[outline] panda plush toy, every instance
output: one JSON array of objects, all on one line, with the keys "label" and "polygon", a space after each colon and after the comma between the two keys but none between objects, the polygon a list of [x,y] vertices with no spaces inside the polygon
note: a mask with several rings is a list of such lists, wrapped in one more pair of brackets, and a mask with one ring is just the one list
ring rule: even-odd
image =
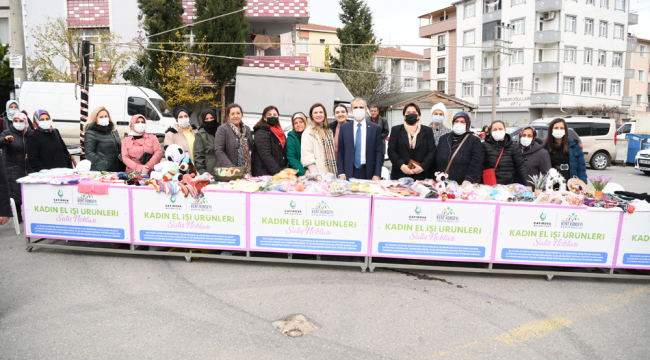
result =
[{"label": "panda plush toy", "polygon": [[[181,168],[181,164],[185,158],[183,149],[178,145],[173,144],[171,145],[165,146],[165,152],[164,161],[154,166],[154,170],[151,174],[151,178],[158,180],[163,180],[164,177],[168,180],[181,181],[183,174],[178,170]],[[165,177],[169,172],[171,177]]]}]

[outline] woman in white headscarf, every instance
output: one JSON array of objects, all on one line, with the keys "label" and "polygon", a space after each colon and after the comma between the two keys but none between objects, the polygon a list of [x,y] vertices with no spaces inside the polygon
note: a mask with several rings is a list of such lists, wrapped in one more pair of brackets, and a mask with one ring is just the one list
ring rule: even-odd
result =
[{"label": "woman in white headscarf", "polygon": [[21,111],[18,101],[14,100],[9,100],[6,104],[6,111],[3,119],[1,132],[8,129],[12,127],[13,116]]},{"label": "woman in white headscarf", "polygon": [[451,130],[443,124],[446,117],[446,106],[441,103],[437,103],[431,110],[432,114],[432,118],[430,126],[432,127],[436,147],[438,146],[439,140],[442,136],[446,134],[451,132]]}]

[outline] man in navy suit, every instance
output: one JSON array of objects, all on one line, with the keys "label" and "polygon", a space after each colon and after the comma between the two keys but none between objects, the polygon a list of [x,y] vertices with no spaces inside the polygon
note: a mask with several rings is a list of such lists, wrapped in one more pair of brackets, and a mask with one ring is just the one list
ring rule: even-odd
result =
[{"label": "man in navy suit", "polygon": [[352,113],[355,121],[349,122],[341,125],[338,143],[337,166],[340,179],[363,179],[367,180],[371,179],[376,180],[380,179],[383,162],[383,140],[380,127],[376,124],[366,121],[366,113],[367,105],[365,100],[361,98],[355,98],[351,104]]}]

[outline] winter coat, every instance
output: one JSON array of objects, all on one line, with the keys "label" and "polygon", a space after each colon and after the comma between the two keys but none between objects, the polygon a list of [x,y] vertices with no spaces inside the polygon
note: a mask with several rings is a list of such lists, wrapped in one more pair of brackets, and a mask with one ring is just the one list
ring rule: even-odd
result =
[{"label": "winter coat", "polygon": [[366,119],[368,121],[374,123],[379,126],[380,126],[382,137],[382,154],[386,154],[386,140],[390,134],[389,129],[388,120],[382,116],[378,116],[378,120],[377,123],[374,122],[371,116],[367,116]]},{"label": "winter coat", "polygon": [[[228,123],[219,126],[215,136],[215,143],[214,147],[217,160],[216,167],[223,167],[228,168],[233,167],[237,167],[238,160],[239,140]],[[245,129],[249,152],[253,149],[254,143],[250,128],[242,123],[242,125]]]},{"label": "winter coat", "polygon": [[[521,154],[521,150],[517,143],[513,142],[509,134],[506,133],[504,139],[498,142],[490,135],[486,136],[485,140],[482,145],[483,147],[483,169],[494,169],[498,161],[498,165],[495,170],[495,175],[497,184],[506,185],[514,183],[516,176],[520,179],[527,177],[527,171],[526,164]],[[502,148],[504,153],[501,155]],[[500,160],[498,160],[500,155]]]},{"label": "winter coat", "polygon": [[45,169],[62,168],[73,168],[71,156],[57,129],[52,129],[51,131],[45,132],[38,130],[31,131],[26,138],[26,142],[28,166],[34,173]]},{"label": "winter coat", "polygon": [[436,149],[435,164],[433,173],[430,173],[430,177],[434,178],[434,172],[445,172],[446,168],[454,153],[465,137],[469,136],[458,152],[453,161],[448,171],[449,180],[453,180],[460,184],[464,181],[475,183],[482,181],[483,150],[480,139],[469,132],[463,134],[454,145],[453,141],[454,132],[442,136]]},{"label": "winter coat", "polygon": [[84,135],[85,147],[85,153],[86,157],[91,163],[91,171],[101,171],[118,172],[122,170],[122,165],[118,157],[122,150],[121,140],[117,131],[113,126],[102,126],[92,122],[87,128]]},{"label": "winter coat", "polygon": [[551,167],[551,160],[548,151],[544,150],[545,140],[537,138],[528,151],[522,154],[522,157],[526,164],[527,171],[527,175],[523,180],[515,173],[515,182],[527,186],[533,186],[530,182],[530,176],[536,175],[539,176],[539,174],[545,175]]},{"label": "winter coat", "polygon": [[[584,153],[582,149],[578,143],[571,139],[569,139],[569,144],[568,148],[569,152],[569,162],[570,178],[577,177],[584,182],[588,184],[586,169],[586,165],[584,157]],[[548,144],[544,144],[544,149],[548,151]],[[567,181],[570,179],[566,179]]]},{"label": "winter coat", "polygon": [[215,154],[215,136],[211,135],[204,128],[200,128],[195,135],[194,150],[193,152],[194,156],[194,163],[197,169],[198,175],[207,172],[214,176],[214,169],[217,162],[217,158]]},{"label": "winter coat", "polygon": [[[421,125],[419,133],[416,138],[416,144],[415,149],[411,149],[408,138],[408,134],[403,124],[392,127],[391,136],[388,143],[388,155],[392,164],[391,179],[396,180],[405,177],[409,177],[418,180],[423,180],[429,177],[430,170],[434,165],[436,147],[432,129],[427,126]],[[408,175],[403,173],[401,169],[401,165],[408,165],[409,160],[413,160],[419,163],[424,171],[419,174]]]},{"label": "winter coat", "polygon": [[[153,171],[154,166],[160,162],[163,156],[163,153],[158,139],[155,134],[145,133],[139,141],[143,144],[139,146],[136,146],[134,136],[130,135],[122,139],[121,147],[122,159],[126,167],[126,172],[131,172],[136,170],[142,174],[143,166],[147,166],[150,172]],[[140,164],[140,159],[145,152],[152,154],[151,159],[145,164]]]},{"label": "winter coat", "polygon": [[[166,146],[175,144],[180,146],[185,151],[190,151],[189,144],[186,138],[181,129],[178,125],[174,125],[174,126],[167,129],[164,140],[163,144]],[[192,132],[196,135],[197,130],[192,126]]]},{"label": "winter coat", "polygon": [[[22,132],[17,130],[11,125],[10,128],[3,131],[0,135],[0,148],[4,153],[5,166],[11,195],[17,205],[22,204],[21,188],[20,184],[15,182],[16,180],[27,175],[30,171],[27,160],[25,156],[26,152],[26,143],[25,138],[32,132],[28,129],[24,136]],[[5,138],[8,136],[13,136],[14,140],[6,143]]]},{"label": "winter coat", "polygon": [[287,168],[286,152],[286,148],[283,148],[277,136],[271,131],[270,127],[261,126],[257,126],[253,128],[255,141],[253,151],[252,170],[253,177],[268,175],[274,175]]},{"label": "winter coat", "polygon": [[298,171],[296,176],[303,176],[307,170],[301,163],[301,143],[296,134],[293,130],[287,135],[286,146],[286,155],[289,167]]},{"label": "winter coat", "polygon": [[303,133],[301,145],[301,162],[303,166],[308,169],[310,165],[314,165],[316,169],[315,173],[324,174],[328,173],[328,171],[325,163],[326,157],[322,142],[316,133],[317,131],[314,127],[308,126]]},{"label": "winter coat", "polygon": [[0,155],[0,217],[12,217],[12,214],[10,200],[10,193],[8,181],[3,157]]}]

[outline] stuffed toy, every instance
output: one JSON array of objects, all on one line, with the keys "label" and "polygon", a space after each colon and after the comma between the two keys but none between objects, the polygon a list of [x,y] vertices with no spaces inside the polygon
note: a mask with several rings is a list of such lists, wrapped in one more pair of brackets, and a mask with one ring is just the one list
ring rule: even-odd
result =
[{"label": "stuffed toy", "polygon": [[180,181],[179,176],[181,176],[179,173],[179,169],[178,165],[174,164],[172,164],[169,168],[167,172],[162,175],[163,177],[163,181]]},{"label": "stuffed toy", "polygon": [[[183,174],[179,174],[181,163],[185,157],[183,149],[177,145],[173,144],[165,147],[165,161],[155,165],[150,177],[153,179],[169,181],[181,181]],[[177,169],[174,173],[170,173],[170,171],[174,165]]]},{"label": "stuffed toy", "polygon": [[184,174],[182,178],[182,182],[188,184],[191,182],[196,175],[194,174]]},{"label": "stuffed toy", "polygon": [[566,192],[566,184],[565,180],[555,168],[551,168],[548,172],[546,181],[545,186],[545,191],[550,194],[554,192],[553,186],[556,184],[560,185],[559,186],[558,192]]},{"label": "stuffed toy", "polygon": [[447,184],[448,174],[441,172],[436,172],[435,174],[436,180],[435,189],[439,192],[443,192],[447,189]]}]

